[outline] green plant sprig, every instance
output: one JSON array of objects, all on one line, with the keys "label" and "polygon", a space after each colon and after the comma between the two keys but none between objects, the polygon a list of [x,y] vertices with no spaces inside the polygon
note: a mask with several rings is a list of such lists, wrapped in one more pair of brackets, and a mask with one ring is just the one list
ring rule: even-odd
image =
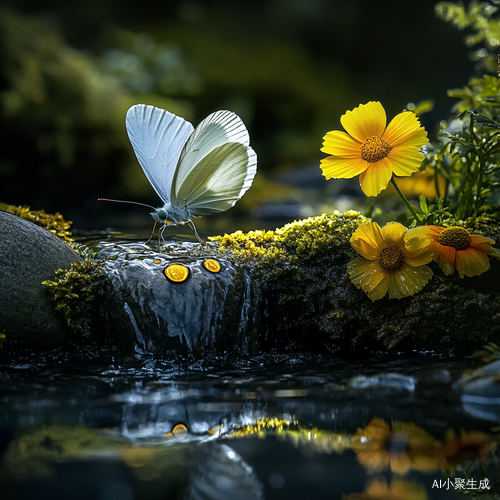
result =
[{"label": "green plant sprig", "polygon": [[500,152],[500,131],[489,135],[487,131],[493,128],[500,130],[500,122],[482,113],[477,109],[460,112],[458,118],[465,122],[463,130],[452,133],[442,129],[440,136],[444,137],[451,142],[444,145],[443,150],[452,157],[448,164],[447,168],[443,169],[442,157],[433,165],[437,174],[443,175],[448,181],[453,183],[456,193],[456,203],[452,210],[456,219],[463,219],[477,214],[486,201],[492,194],[491,187],[498,184],[495,174],[499,170],[498,163],[499,158],[494,156]]}]

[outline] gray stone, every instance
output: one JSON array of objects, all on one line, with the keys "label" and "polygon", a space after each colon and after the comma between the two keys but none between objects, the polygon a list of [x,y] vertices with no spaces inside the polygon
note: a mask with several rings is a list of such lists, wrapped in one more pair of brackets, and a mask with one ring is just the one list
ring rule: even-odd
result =
[{"label": "gray stone", "polygon": [[62,241],[49,232],[26,220],[11,214],[0,211],[0,333],[4,333],[9,341],[17,341],[24,345],[36,346],[38,348],[51,348],[57,346],[63,338],[66,328],[64,322],[55,312],[53,305],[49,300],[47,290],[42,281],[54,279],[56,269],[68,269],[72,263],[80,261],[78,255]]}]

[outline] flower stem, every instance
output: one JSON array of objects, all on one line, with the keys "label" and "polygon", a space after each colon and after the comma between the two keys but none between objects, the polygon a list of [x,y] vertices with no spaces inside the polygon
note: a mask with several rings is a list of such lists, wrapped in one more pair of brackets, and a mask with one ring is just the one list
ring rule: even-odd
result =
[{"label": "flower stem", "polygon": [[414,206],[410,204],[405,196],[399,188],[396,183],[394,179],[394,177],[392,177],[390,181],[396,191],[402,200],[403,202],[413,215],[418,224],[422,223],[421,222],[420,218]]}]

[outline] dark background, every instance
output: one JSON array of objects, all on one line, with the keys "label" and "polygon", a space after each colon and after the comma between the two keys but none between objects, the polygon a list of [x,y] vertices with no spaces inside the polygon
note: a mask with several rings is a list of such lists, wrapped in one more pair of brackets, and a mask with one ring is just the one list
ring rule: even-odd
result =
[{"label": "dark background", "polygon": [[[462,39],[466,35],[434,16],[435,1],[302,0],[204,1],[182,0],[157,2],[121,0],[57,1],[7,0],[1,42],[0,96],[3,144],[0,154],[0,201],[12,204],[28,204],[34,209],[63,212],[80,227],[99,229],[99,215],[117,209],[96,201],[97,197],[116,197],[158,205],[159,201],[144,176],[131,151],[124,128],[125,110],[134,103],[143,102],[165,107],[196,124],[213,110],[227,108],[239,113],[249,128],[252,144],[259,157],[259,174],[252,188],[233,210],[247,211],[274,196],[288,196],[279,186],[294,172],[307,166],[317,166],[318,182],[322,182],[320,167],[322,136],[329,130],[340,128],[339,118],[345,111],[370,100],[381,100],[390,119],[409,104],[432,98],[435,109],[421,117],[432,138],[440,120],[449,119],[454,101],[446,95],[449,88],[463,87],[475,70]],[[113,64],[129,60],[135,61],[126,72]]]}]

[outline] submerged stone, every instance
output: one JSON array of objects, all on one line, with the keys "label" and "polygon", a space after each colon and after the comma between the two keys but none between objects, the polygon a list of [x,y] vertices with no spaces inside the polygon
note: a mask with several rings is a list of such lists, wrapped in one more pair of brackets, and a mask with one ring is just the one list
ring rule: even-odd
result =
[{"label": "submerged stone", "polygon": [[161,253],[144,244],[100,244],[100,256],[106,258],[104,271],[111,281],[112,289],[108,294],[104,308],[106,328],[112,341],[126,350],[143,354],[166,355],[178,353],[210,356],[216,354],[243,355],[255,353],[259,343],[258,330],[259,316],[254,298],[255,292],[248,275],[228,259],[208,254],[187,255],[192,249],[189,244],[169,246]]},{"label": "submerged stone", "polygon": [[454,388],[461,393],[461,400],[464,410],[475,417],[489,421],[500,422],[500,359],[496,359],[482,366],[475,370],[468,371],[454,384]]},{"label": "submerged stone", "polygon": [[12,214],[0,211],[0,333],[6,334],[7,343],[17,342],[22,345],[30,345],[46,349],[57,346],[68,331],[64,321],[56,312],[48,297],[48,290],[41,282],[54,278],[54,272],[61,268],[67,269],[74,263],[81,260],[75,252],[63,242],[48,231],[30,222]]}]

